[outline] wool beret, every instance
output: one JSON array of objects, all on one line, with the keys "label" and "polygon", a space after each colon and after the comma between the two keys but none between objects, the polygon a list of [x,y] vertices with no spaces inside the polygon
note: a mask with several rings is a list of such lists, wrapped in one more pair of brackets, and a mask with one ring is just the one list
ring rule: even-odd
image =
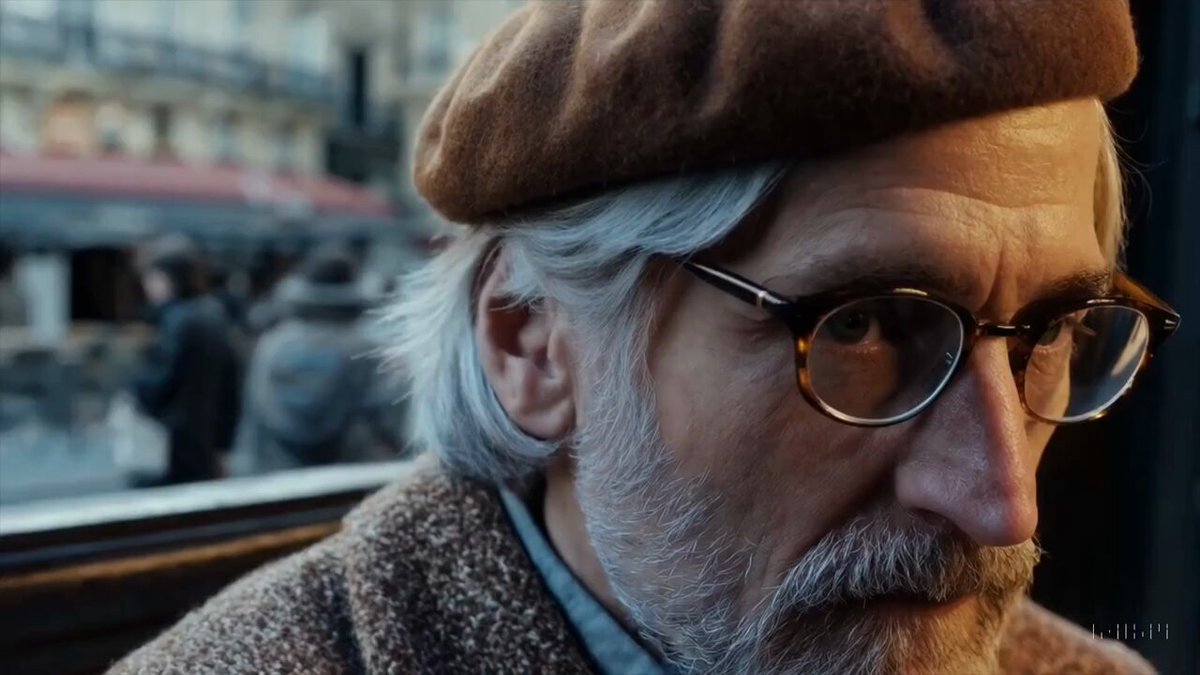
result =
[{"label": "wool beret", "polygon": [[555,203],[620,183],[750,161],[826,156],[955,120],[1078,97],[1114,98],[1127,88],[1136,71],[1138,58],[1127,0],[545,0],[524,5],[486,38],[435,97],[419,128],[414,157],[414,182],[421,195],[446,218],[463,223],[487,223],[522,209]]}]

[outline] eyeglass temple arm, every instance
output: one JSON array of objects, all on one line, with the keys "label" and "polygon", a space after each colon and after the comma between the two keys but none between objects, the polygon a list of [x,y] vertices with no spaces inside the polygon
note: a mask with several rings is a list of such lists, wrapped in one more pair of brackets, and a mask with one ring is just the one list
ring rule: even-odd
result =
[{"label": "eyeglass temple arm", "polygon": [[705,264],[691,261],[682,261],[682,266],[707,283],[741,300],[758,308],[773,312],[792,305],[789,301],[754,283],[732,272],[709,266]]},{"label": "eyeglass temple arm", "polygon": [[[720,290],[758,308],[777,313],[793,306],[793,303],[779,296],[765,288],[733,272],[714,267],[698,262],[683,260],[681,265],[702,280]],[[1119,271],[1114,278],[1114,285],[1117,290],[1154,307],[1162,312],[1161,327],[1168,332],[1173,332],[1178,326],[1181,317],[1172,307],[1148,289],[1124,273]]]},{"label": "eyeglass temple arm", "polygon": [[1165,327],[1172,330],[1177,326],[1180,318],[1177,312],[1167,303],[1141,284],[1122,272],[1118,272],[1115,277],[1114,282],[1115,289],[1135,299],[1150,305],[1170,315],[1170,320],[1166,323]]}]

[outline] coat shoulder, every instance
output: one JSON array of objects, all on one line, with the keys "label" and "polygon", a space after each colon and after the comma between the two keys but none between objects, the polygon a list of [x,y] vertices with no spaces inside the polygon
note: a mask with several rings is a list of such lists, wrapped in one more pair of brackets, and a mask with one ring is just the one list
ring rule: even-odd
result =
[{"label": "coat shoulder", "polygon": [[339,534],[329,540],[260,569],[229,586],[151,642],[122,659],[109,671],[110,675],[243,675],[259,674],[268,675],[303,672],[337,673],[352,672],[357,650],[349,628],[343,566],[337,551]]},{"label": "coat shoulder", "polygon": [[1093,675],[1140,675],[1157,673],[1152,665],[1134,651],[1119,642],[1100,638],[1029,600],[1024,600],[1011,619],[1000,652],[1001,672],[1018,674]]},{"label": "coat shoulder", "polygon": [[354,557],[364,546],[363,538],[350,523],[372,502],[380,502],[385,488],[348,515],[342,531],[311,547],[263,567],[238,580],[194,610],[161,635],[115,664],[108,675],[282,675],[301,672],[331,674],[366,672],[362,662],[362,649],[354,623],[353,578]]},{"label": "coat shoulder", "polygon": [[587,663],[508,525],[493,489],[446,475],[428,457],[413,460],[403,476],[367,499],[344,519],[341,532],[305,551],[268,566],[233,584],[146,646],[117,663],[109,675],[191,674],[230,675],[301,673],[451,673],[508,672],[587,673]]}]

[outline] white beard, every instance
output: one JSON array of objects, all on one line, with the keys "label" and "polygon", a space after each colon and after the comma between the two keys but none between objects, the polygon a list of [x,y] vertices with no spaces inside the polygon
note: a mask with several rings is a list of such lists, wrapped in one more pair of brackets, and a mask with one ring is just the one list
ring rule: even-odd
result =
[{"label": "white beard", "polygon": [[[738,609],[747,591],[747,575],[756,553],[754,542],[736,536],[727,526],[721,496],[706,488],[705,475],[691,480],[681,477],[659,435],[652,402],[633,385],[609,372],[596,388],[591,423],[576,436],[577,491],[590,539],[615,595],[645,639],[678,670],[699,673],[825,673],[954,672],[962,675],[995,672],[1001,632],[1011,606],[1028,586],[1040,552],[1032,542],[1001,549],[968,549],[961,539],[944,532],[900,532],[888,526],[879,513],[864,514],[827,535],[795,563],[763,601],[747,614]],[[956,639],[913,631],[917,627],[897,619],[885,620],[861,609],[864,599],[901,591],[945,599],[966,591],[981,592],[978,625]]]}]

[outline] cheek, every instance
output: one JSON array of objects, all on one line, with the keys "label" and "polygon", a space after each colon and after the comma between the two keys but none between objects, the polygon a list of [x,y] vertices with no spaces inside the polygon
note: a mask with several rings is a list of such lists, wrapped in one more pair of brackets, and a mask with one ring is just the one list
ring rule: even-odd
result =
[{"label": "cheek", "polygon": [[785,337],[754,349],[746,349],[737,336],[725,335],[709,326],[678,325],[663,333],[649,363],[657,405],[657,417],[663,441],[671,451],[679,471],[691,477],[714,473],[735,461],[735,454],[753,450],[760,453],[781,442],[789,414],[794,412],[799,394],[795,385],[791,352]]},{"label": "cheek", "polygon": [[893,454],[886,448],[896,441],[885,432],[850,427],[823,416],[803,399],[795,383],[794,360],[786,336],[780,336],[778,349],[745,350],[732,339],[696,328],[663,334],[650,367],[654,383],[661,436],[680,473],[689,478],[703,478],[705,490],[721,499],[723,527],[758,545],[752,577],[764,586],[781,576],[819,538],[858,511],[879,483]]}]

